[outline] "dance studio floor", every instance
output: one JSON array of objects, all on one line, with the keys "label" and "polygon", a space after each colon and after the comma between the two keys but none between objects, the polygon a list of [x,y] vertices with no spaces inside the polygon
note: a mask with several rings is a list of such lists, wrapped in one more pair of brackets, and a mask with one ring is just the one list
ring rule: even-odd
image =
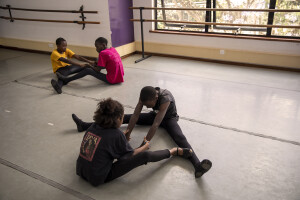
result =
[{"label": "dance studio floor", "polygon": [[[97,199],[106,200],[222,200],[300,200],[300,73],[225,65],[203,62],[154,56],[137,64],[133,63],[141,55],[134,55],[123,60],[125,72],[125,80],[124,84],[110,86],[92,77],[88,77],[72,82],[63,88],[63,94],[57,95],[51,87],[50,81],[53,76],[49,55],[36,54],[4,49],[0,49],[0,124],[1,128],[0,151],[0,200],[41,200]],[[209,158],[213,163],[212,169],[200,179],[195,179],[193,166],[188,161],[178,157],[156,163],[149,163],[132,171],[124,176],[102,186],[94,187],[76,175],[75,168],[83,133],[78,133],[71,117],[73,112],[86,121],[91,121],[98,99],[110,97],[119,101],[124,105],[126,113],[132,113],[138,99],[140,89],[146,85],[157,86],[171,91],[175,97],[180,118],[179,123],[184,133],[200,159]],[[163,129],[159,129],[151,142],[151,150],[170,148],[176,145]],[[150,127],[136,126],[132,134],[131,146],[138,147]]]}]

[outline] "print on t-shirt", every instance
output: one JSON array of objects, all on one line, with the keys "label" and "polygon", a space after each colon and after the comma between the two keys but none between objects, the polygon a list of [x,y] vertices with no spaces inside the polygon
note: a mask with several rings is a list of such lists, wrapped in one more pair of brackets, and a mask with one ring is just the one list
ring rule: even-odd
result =
[{"label": "print on t-shirt", "polygon": [[82,142],[80,149],[80,156],[85,159],[89,161],[92,161],[93,158],[96,150],[101,139],[101,137],[94,134],[90,132],[88,132],[85,136]]}]

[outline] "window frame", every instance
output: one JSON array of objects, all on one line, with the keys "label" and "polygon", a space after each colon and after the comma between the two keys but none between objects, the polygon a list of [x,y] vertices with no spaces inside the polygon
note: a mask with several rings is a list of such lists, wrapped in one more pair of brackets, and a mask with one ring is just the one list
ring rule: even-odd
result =
[{"label": "window frame", "polygon": [[[288,36],[272,35],[272,27],[262,27],[264,28],[256,27],[238,27],[232,26],[216,25],[212,25],[214,30],[216,29],[227,30],[234,30],[237,32],[238,30],[247,31],[261,31],[267,33],[263,35],[245,34],[226,33],[214,32],[209,32],[209,25],[197,25],[177,23],[172,23],[162,22],[165,26],[170,27],[181,27],[181,30],[177,30],[159,29],[158,26],[158,22],[155,22],[155,31],[175,32],[188,34],[189,33],[208,36],[206,35],[223,36],[243,36],[251,38],[251,37],[256,38],[265,38],[269,39],[273,38],[276,39],[276,38],[284,40],[285,39],[292,39],[296,40],[300,39],[300,36]],[[205,11],[205,22],[216,22],[216,11]],[[268,12],[267,25],[273,25],[274,20],[275,12]],[[216,8],[216,0],[206,0],[206,8],[211,8],[211,5],[213,5],[213,8]],[[182,30],[183,27],[192,28],[204,28],[204,31],[192,31]],[[276,9],[277,0],[270,0],[269,9]],[[159,0],[155,0],[155,7],[157,7],[159,1],[161,1],[162,8],[166,7],[164,6],[164,0]],[[166,15],[165,10],[162,9],[163,20],[166,20]],[[157,16],[158,12],[156,9],[154,13],[155,15],[155,20],[157,20]]]}]

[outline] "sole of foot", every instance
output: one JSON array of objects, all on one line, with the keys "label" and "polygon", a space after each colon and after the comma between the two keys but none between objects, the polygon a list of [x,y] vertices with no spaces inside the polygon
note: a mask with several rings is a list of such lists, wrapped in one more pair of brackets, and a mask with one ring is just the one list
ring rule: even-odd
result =
[{"label": "sole of foot", "polygon": [[62,92],[62,91],[56,80],[52,79],[51,82],[51,84],[55,91],[59,94],[63,93]]}]

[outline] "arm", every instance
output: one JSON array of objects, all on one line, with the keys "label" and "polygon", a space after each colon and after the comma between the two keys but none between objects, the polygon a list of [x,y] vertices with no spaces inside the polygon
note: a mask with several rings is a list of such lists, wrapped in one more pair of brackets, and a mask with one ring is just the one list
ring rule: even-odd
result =
[{"label": "arm", "polygon": [[61,57],[57,60],[64,62],[65,63],[66,63],[81,66],[79,67],[84,67],[87,65],[85,64],[81,64],[68,59]]},{"label": "arm", "polygon": [[143,107],[143,105],[140,99],[138,103],[139,104],[137,104],[133,114],[131,117],[128,125],[127,128],[124,133],[126,136],[127,140],[129,140],[130,136],[131,133],[138,119]]},{"label": "arm", "polygon": [[103,69],[107,69],[105,67],[97,66],[98,65],[91,66],[93,65],[89,65],[88,67],[92,68],[94,71],[99,72]]},{"label": "arm", "polygon": [[95,65],[96,61],[92,61],[83,57],[76,54],[74,54],[73,57],[78,60],[81,61],[87,62],[88,63],[93,66]]},{"label": "arm", "polygon": [[89,67],[93,69],[94,71],[99,72],[103,69],[107,69],[105,67],[101,66],[98,65],[97,61],[94,61],[92,64],[91,62]]},{"label": "arm", "polygon": [[155,133],[157,129],[161,123],[167,111],[168,106],[169,108],[170,102],[166,102],[166,103],[161,104],[159,108],[159,112],[158,112],[150,129],[148,132],[147,137],[146,135],[146,140],[150,141],[155,134]]}]

